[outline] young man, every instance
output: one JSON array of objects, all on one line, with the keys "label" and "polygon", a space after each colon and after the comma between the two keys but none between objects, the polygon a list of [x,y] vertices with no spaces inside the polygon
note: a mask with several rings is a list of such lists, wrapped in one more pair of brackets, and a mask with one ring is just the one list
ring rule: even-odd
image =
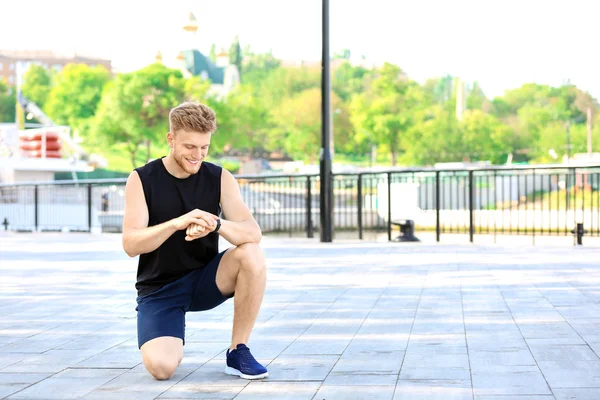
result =
[{"label": "young man", "polygon": [[[267,378],[268,371],[255,360],[246,345],[261,305],[266,283],[265,259],[258,245],[261,239],[260,229],[241,197],[237,182],[230,172],[203,160],[207,154],[212,134],[216,129],[215,113],[205,105],[186,102],[170,111],[170,131],[167,135],[170,154],[134,170],[127,179],[125,212],[123,224],[123,248],[130,257],[139,256],[136,288],[138,292],[137,304],[138,343],[145,367],[158,380],[170,379],[183,358],[185,312],[209,310],[234,296],[234,315],[231,347],[226,352],[226,373],[248,379]],[[219,234],[234,246],[222,252],[218,251]],[[219,219],[221,210],[226,219]]]}]

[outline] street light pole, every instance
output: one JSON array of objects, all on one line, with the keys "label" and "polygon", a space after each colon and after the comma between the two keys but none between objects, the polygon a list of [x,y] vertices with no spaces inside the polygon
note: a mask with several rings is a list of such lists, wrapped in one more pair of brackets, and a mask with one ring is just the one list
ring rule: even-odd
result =
[{"label": "street light pole", "polygon": [[566,131],[567,135],[567,146],[566,144],[567,150],[567,161],[569,164],[571,156],[570,129],[571,121],[570,121],[568,122],[567,123],[567,127]]},{"label": "street light pole", "polygon": [[320,238],[321,242],[332,242],[333,199],[332,180],[332,155],[330,146],[331,130],[331,102],[330,95],[331,91],[330,76],[329,43],[329,0],[322,0],[322,85],[321,89],[322,93],[321,111],[322,117],[321,136],[320,169]]}]

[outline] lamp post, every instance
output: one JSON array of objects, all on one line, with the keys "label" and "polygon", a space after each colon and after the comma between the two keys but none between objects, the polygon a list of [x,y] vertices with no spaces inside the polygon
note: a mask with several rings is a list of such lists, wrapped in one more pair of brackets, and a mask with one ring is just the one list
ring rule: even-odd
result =
[{"label": "lamp post", "polygon": [[587,118],[587,115],[581,115],[579,116],[571,119],[567,121],[566,128],[566,140],[567,160],[568,164],[570,162],[571,154],[571,141],[570,128],[571,124],[576,124],[580,122],[581,122]]},{"label": "lamp post", "polygon": [[329,44],[329,0],[322,0],[322,84],[321,89],[322,95],[321,114],[322,114],[320,164],[320,242],[332,242],[333,199],[332,180],[332,158],[330,141],[331,135],[331,101],[330,94],[331,90],[330,75]]},{"label": "lamp post", "polygon": [[568,121],[566,127],[566,134],[567,145],[566,143],[567,151],[567,162],[570,163],[571,153],[570,134],[570,129],[571,121]]}]

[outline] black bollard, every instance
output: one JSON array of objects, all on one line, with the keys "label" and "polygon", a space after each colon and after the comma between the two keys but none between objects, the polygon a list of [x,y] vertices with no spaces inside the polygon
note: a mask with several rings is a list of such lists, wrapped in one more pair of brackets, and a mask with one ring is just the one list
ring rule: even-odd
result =
[{"label": "black bollard", "polygon": [[582,245],[582,239],[584,234],[588,233],[588,231],[584,230],[584,226],[583,223],[577,223],[576,225],[576,229],[572,230],[571,233],[576,236],[576,241],[577,245]]},{"label": "black bollard", "polygon": [[407,220],[402,220],[392,221],[392,225],[400,226],[401,235],[396,238],[396,241],[405,242],[421,242],[414,234],[415,230],[414,225],[414,221],[409,219],[405,219]]}]

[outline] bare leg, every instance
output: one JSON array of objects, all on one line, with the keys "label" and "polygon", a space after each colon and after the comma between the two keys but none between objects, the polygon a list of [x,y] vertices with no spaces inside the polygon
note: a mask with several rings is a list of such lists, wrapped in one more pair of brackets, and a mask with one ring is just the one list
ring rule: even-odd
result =
[{"label": "bare leg", "polygon": [[258,244],[246,243],[231,249],[224,254],[217,272],[216,280],[217,286],[223,295],[229,295],[235,291],[234,302],[234,316],[231,349],[235,349],[238,343],[247,344],[261,306],[266,284],[266,265],[263,253]]},{"label": "bare leg", "polygon": [[160,380],[165,380],[170,379],[181,362],[183,357],[183,341],[179,338],[167,336],[163,336],[151,340],[143,344],[141,347],[143,363],[146,368],[155,379]]}]

